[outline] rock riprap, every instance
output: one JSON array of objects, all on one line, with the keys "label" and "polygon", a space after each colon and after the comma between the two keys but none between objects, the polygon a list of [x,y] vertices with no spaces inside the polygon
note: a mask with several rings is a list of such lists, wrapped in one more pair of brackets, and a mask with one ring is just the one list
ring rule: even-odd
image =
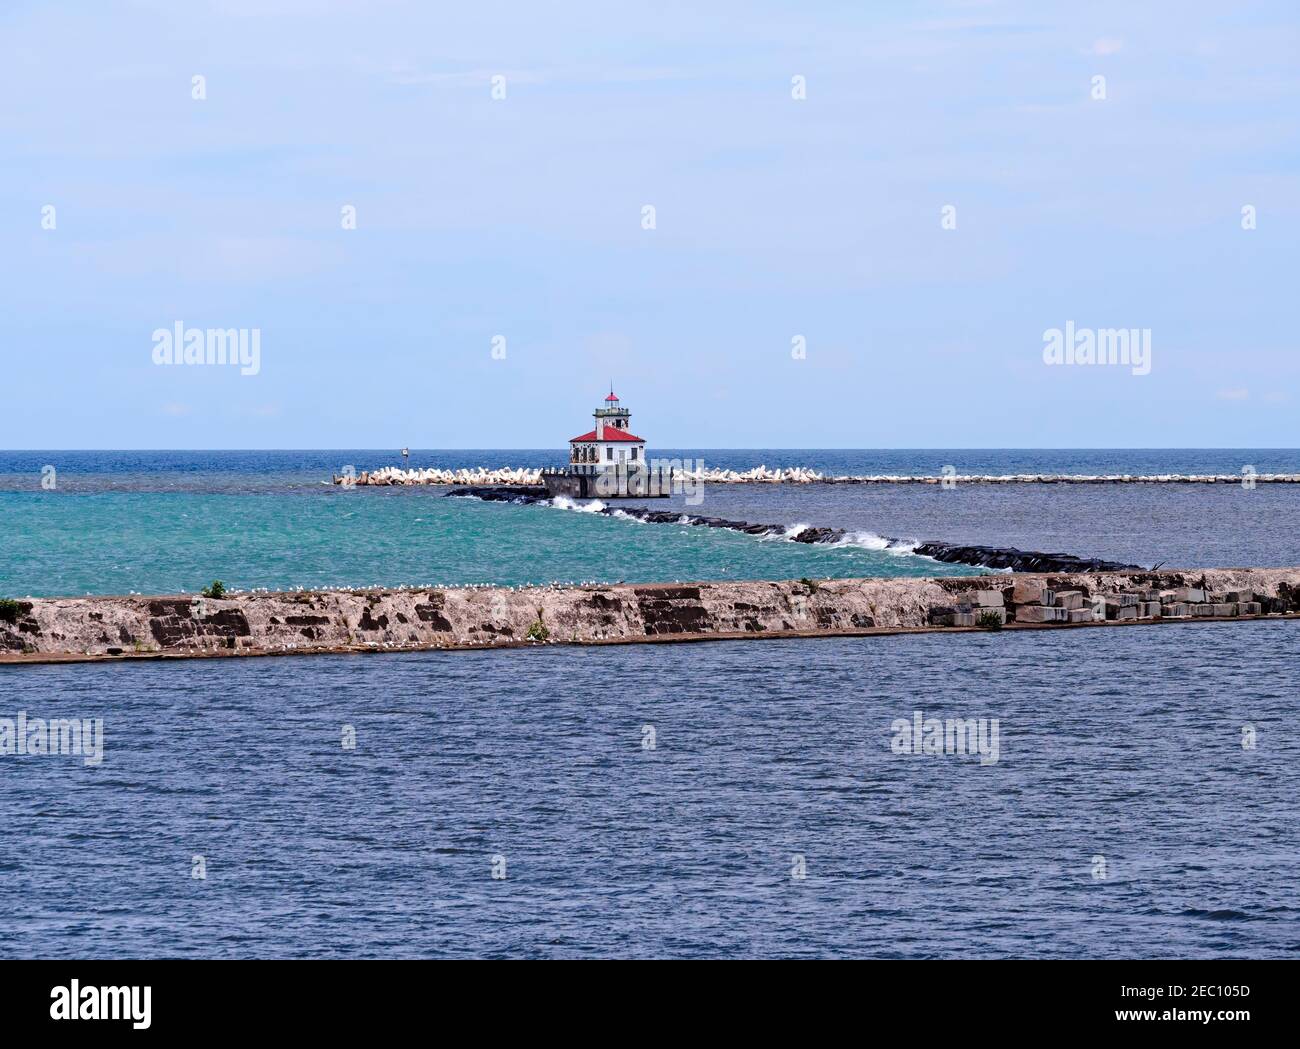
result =
[{"label": "rock riprap", "polygon": [[[1139,566],[1061,553],[1049,553],[935,541],[915,543],[899,538],[879,537],[887,545],[943,562],[1019,572],[1065,572],[1140,571]],[[782,536],[794,542],[811,545],[831,545],[851,541],[855,534],[846,529],[754,523],[674,511],[664,511],[618,504],[602,506],[592,512],[607,516],[623,516],[649,523],[687,525],[730,530],[756,536]],[[453,489],[448,495],[524,505],[549,503],[545,489],[492,486],[470,486]]]},{"label": "rock riprap", "polygon": [[[690,481],[712,484],[905,484],[928,485],[1003,484],[1241,484],[1244,478],[1242,474],[1180,474],[1176,473],[1137,475],[1106,474],[1102,475],[1072,474],[829,475],[807,467],[770,468],[762,465],[743,471],[714,468],[677,471]],[[440,485],[538,485],[542,483],[542,469],[530,467],[502,468],[405,468],[389,466],[362,472],[358,475],[334,476],[333,483],[367,486]],[[1248,476],[1253,484],[1300,484],[1300,473],[1255,473]]]}]

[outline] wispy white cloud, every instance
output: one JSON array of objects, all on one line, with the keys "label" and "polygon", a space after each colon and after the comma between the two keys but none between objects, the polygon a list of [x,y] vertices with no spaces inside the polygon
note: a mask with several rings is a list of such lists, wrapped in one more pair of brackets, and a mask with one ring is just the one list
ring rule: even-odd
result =
[{"label": "wispy white cloud", "polygon": [[1093,41],[1086,53],[1100,57],[1110,56],[1118,53],[1124,48],[1124,41],[1113,37],[1103,37]]}]

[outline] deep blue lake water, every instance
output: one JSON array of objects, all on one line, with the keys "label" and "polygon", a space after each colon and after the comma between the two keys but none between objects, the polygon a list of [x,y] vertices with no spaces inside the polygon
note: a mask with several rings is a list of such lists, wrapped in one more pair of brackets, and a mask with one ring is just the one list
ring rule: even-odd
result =
[{"label": "deep blue lake water", "polygon": [[[104,718],[105,761],[90,768],[79,757],[1,757],[0,956],[497,956],[1280,957],[1300,953],[1300,729],[1297,725],[1300,623],[1261,622],[1035,634],[733,642],[686,645],[0,669],[4,714]],[[1000,759],[892,753],[892,721],[925,716],[1000,719]],[[342,749],[343,726],[355,727],[356,749]],[[1256,731],[1255,750],[1242,749],[1245,725]],[[807,877],[791,877],[801,855]],[[200,856],[207,878],[191,877]]]}]

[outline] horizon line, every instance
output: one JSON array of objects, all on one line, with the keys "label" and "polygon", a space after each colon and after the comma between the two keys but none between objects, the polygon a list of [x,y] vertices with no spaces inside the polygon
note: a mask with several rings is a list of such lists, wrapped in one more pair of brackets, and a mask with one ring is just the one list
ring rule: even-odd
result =
[{"label": "horizon line", "polygon": [[[752,446],[715,447],[662,445],[657,447],[667,451],[734,452],[911,452],[944,451],[1075,452],[1108,451],[1150,452],[1167,451],[1237,451],[1300,452],[1300,447],[1239,445],[1201,446],[1168,445],[1164,446],[968,446],[952,445],[918,446]],[[219,453],[248,452],[325,452],[340,451],[402,454],[400,448],[378,447],[321,447],[258,447],[212,448],[204,447],[30,448],[0,448],[0,454],[45,452],[56,453],[83,452],[196,452]],[[481,452],[540,452],[564,454],[566,449],[558,446],[532,447],[491,447],[457,446],[417,448],[406,446],[412,453],[476,451]]]}]

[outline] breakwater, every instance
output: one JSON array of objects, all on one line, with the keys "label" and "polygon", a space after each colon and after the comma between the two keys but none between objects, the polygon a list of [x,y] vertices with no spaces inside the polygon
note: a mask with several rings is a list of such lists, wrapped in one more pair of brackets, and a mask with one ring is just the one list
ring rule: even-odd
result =
[{"label": "breakwater", "polygon": [[[899,538],[879,537],[886,546],[943,562],[1019,572],[1064,572],[1141,571],[1139,566],[1061,553],[1050,553],[977,545],[948,543],[939,541],[913,542]],[[778,537],[809,545],[834,544],[852,541],[856,534],[846,529],[804,526],[796,528],[779,524],[759,524],[675,511],[663,511],[633,506],[598,506],[590,512],[606,516],[631,518],[647,523],[684,525],[723,529],[761,537]],[[529,486],[517,488],[488,486],[452,489],[447,495],[523,505],[551,503],[545,489]]]},{"label": "breakwater", "polygon": [[[1063,484],[1143,484],[1220,485],[1249,483],[1256,484],[1300,484],[1300,473],[1202,474],[1169,473],[1136,475],[1122,474],[1075,474],[1053,473],[912,475],[828,475],[806,467],[776,468],[758,467],[744,471],[722,469],[678,470],[673,474],[688,484],[855,484],[868,485]],[[533,486],[542,484],[543,469],[526,467],[490,469],[484,467],[451,469],[421,468],[404,469],[391,466],[347,476],[332,476],[335,485],[381,486],[438,485],[510,485]]]},{"label": "breakwater", "polygon": [[27,599],[0,605],[0,663],[481,648],[554,644],[597,644],[742,638],[826,636],[992,628],[1059,629],[1300,616],[1300,568],[1284,568],[998,576],[731,582],[519,588],[458,588],[234,594],[218,599],[185,595]]}]

